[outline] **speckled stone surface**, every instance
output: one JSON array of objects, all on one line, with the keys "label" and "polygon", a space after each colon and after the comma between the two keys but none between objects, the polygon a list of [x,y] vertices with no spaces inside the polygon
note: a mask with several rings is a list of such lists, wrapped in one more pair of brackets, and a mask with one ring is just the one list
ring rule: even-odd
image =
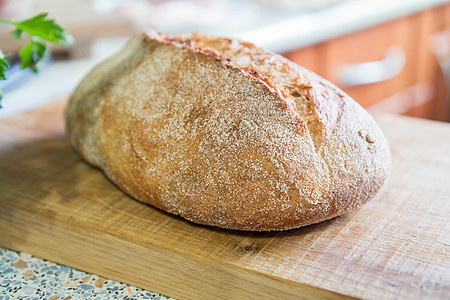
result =
[{"label": "speckled stone surface", "polygon": [[115,281],[45,260],[34,257],[26,253],[18,252],[0,247],[0,299],[46,299],[50,300],[67,299],[150,299],[158,300],[173,299],[168,297]]}]

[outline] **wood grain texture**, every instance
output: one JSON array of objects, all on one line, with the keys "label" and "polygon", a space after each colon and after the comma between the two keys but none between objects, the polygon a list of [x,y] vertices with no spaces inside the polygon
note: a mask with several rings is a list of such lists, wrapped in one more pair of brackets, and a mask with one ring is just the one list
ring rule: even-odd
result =
[{"label": "wood grain texture", "polygon": [[246,232],[223,230],[193,224],[131,199],[105,178],[101,172],[82,161],[69,145],[62,129],[62,101],[45,108],[0,121],[0,245],[51,260],[177,298],[189,299],[278,298],[332,298],[349,296],[372,299],[386,298],[446,298],[450,293],[450,147],[450,124],[380,114],[376,118],[390,141],[393,158],[392,174],[384,191],[375,199],[358,210],[327,222],[290,231],[269,233]]}]

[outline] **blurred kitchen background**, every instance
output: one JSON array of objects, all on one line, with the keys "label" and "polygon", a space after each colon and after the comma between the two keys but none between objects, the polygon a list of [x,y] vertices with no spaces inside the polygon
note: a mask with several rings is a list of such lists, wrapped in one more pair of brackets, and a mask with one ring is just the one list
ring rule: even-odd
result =
[{"label": "blurred kitchen background", "polygon": [[[24,19],[40,12],[47,12],[75,38],[76,43],[69,48],[53,47],[52,57],[48,60],[39,75],[19,70],[14,64],[7,74],[9,80],[0,82],[4,91],[3,108],[0,112],[1,119],[41,105],[50,101],[67,97],[93,65],[116,52],[132,34],[149,27],[168,34],[196,31],[242,39],[282,55],[314,71],[337,85],[370,111],[378,111],[450,122],[450,0],[245,0],[136,0],[132,1],[112,0],[0,0],[0,18]],[[0,23],[0,48],[12,57],[24,43],[14,40],[9,33],[11,27]]]}]

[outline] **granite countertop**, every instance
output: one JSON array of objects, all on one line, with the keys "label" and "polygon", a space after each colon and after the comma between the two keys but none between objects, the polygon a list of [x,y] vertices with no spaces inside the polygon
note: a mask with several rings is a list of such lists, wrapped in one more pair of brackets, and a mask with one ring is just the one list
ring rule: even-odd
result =
[{"label": "granite countertop", "polygon": [[41,259],[32,256],[26,253],[17,252],[9,249],[0,248],[0,299],[42,299],[55,300],[62,299],[66,300],[71,299],[151,299],[157,300],[170,299],[171,298],[99,276]]},{"label": "granite countertop", "polygon": [[[239,33],[233,32],[228,34],[247,40],[276,52],[281,52],[319,42],[343,34],[370,26],[448,2],[450,0],[352,0],[322,11],[271,23],[261,27]],[[0,299],[86,299],[118,298],[123,299],[171,299],[167,297],[95,275],[37,258],[25,253],[22,253],[0,247]],[[92,58],[77,61],[53,63],[38,76],[31,79],[19,88],[5,93],[3,103],[4,108],[0,113],[0,118],[6,118],[17,113],[36,107],[62,96],[67,96],[73,90],[77,83],[88,71],[95,64],[118,49],[126,39],[121,39],[106,43],[101,50],[95,52]],[[104,48],[110,49],[104,52]]]}]

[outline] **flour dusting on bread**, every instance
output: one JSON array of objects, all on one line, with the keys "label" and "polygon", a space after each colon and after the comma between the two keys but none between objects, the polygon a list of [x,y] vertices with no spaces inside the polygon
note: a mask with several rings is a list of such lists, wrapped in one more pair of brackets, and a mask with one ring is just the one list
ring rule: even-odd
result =
[{"label": "flour dusting on bread", "polygon": [[119,54],[95,68],[81,83],[72,96],[66,111],[67,131],[72,144],[86,160],[102,169],[109,178],[134,198],[197,223],[239,230],[284,230],[312,224],[344,214],[374,197],[384,184],[390,168],[390,152],[384,136],[369,114],[353,100],[328,81],[280,56],[260,49],[249,43],[199,34],[193,34],[171,37],[155,32],[145,32],[135,36]]}]

